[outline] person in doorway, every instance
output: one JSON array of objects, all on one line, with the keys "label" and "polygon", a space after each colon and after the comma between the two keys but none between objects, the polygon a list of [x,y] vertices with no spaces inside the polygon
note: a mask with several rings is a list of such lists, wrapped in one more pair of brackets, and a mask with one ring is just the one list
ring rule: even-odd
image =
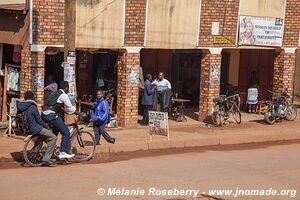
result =
[{"label": "person in doorway", "polygon": [[146,79],[144,83],[144,89],[142,99],[142,104],[144,108],[143,118],[142,123],[143,125],[147,125],[149,122],[149,117],[148,112],[152,110],[153,109],[155,94],[156,86],[152,85],[151,83],[152,79],[152,75],[151,74],[147,74],[146,77]]},{"label": "person in doorway", "polygon": [[96,141],[96,145],[100,145],[100,136],[102,135],[105,139],[108,142],[114,144],[115,142],[115,138],[112,138],[107,132],[105,127],[106,125],[109,121],[110,112],[110,108],[108,103],[107,100],[104,99],[104,93],[102,90],[98,90],[97,93],[97,98],[95,102],[93,103],[92,112],[92,119],[94,132]]},{"label": "person in doorway", "polygon": [[70,132],[68,128],[64,122],[63,117],[64,114],[74,114],[82,116],[82,114],[76,110],[77,109],[73,106],[67,93],[69,93],[69,85],[67,81],[62,81],[59,87],[60,89],[50,94],[48,98],[46,99],[45,104],[43,107],[42,115],[42,119],[46,122],[50,124],[54,127],[53,131],[56,136],[60,131],[62,137],[60,149],[59,159],[71,158],[75,156],[75,154],[70,154],[71,145],[70,136]]},{"label": "person in doorway", "polygon": [[157,94],[157,99],[155,99],[154,107],[156,107],[158,101],[160,105],[160,111],[164,112],[168,112],[172,105],[172,100],[171,96],[172,96],[171,90],[171,86],[170,82],[166,79],[164,77],[164,73],[162,72],[160,72],[158,77],[159,78],[154,81],[153,81],[152,85],[156,86]]},{"label": "person in doorway", "polygon": [[27,91],[25,94],[25,100],[23,101],[17,102],[17,108],[19,113],[24,113],[25,122],[24,123],[28,124],[28,134],[33,135],[37,134],[40,135],[46,139],[47,143],[47,148],[44,155],[42,159],[42,166],[49,166],[53,163],[50,159],[54,151],[56,144],[57,137],[50,131],[47,125],[42,119],[39,112],[38,111],[37,104],[34,99],[34,95],[32,91]]},{"label": "person in doorway", "polygon": [[53,75],[51,74],[47,76],[47,81],[45,82],[44,93],[44,103],[45,101],[49,96],[52,93],[56,91],[57,91],[58,87],[57,83],[53,80]]},{"label": "person in doorway", "polygon": [[248,93],[247,97],[248,111],[250,113],[255,113],[256,107],[256,105],[258,101],[258,97],[259,79],[258,80],[257,75],[256,71],[252,71],[251,74],[251,76],[248,82]]}]

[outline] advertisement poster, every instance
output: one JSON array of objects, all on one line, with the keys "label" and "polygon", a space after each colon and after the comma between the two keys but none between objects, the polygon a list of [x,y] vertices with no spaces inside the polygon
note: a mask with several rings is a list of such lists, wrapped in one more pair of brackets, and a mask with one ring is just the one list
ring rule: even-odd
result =
[{"label": "advertisement poster", "polygon": [[282,46],[283,34],[284,29],[283,24],[283,19],[279,18],[262,17],[248,16],[240,16],[239,19],[239,45],[247,45],[270,46],[274,46],[278,47]]},{"label": "advertisement poster", "polygon": [[38,69],[36,68],[31,68],[31,78],[30,82],[31,86],[31,90],[42,89],[44,88],[44,76],[40,75],[39,76]]},{"label": "advertisement poster", "polygon": [[220,80],[221,74],[220,69],[220,65],[211,65],[210,67],[210,71],[211,81],[215,84],[220,84]]},{"label": "advertisement poster", "polygon": [[[168,117],[168,113],[165,112],[149,111],[149,122],[150,136],[155,135],[157,135],[168,136],[168,140],[169,140],[169,132]],[[149,139],[152,140],[152,138]]]}]

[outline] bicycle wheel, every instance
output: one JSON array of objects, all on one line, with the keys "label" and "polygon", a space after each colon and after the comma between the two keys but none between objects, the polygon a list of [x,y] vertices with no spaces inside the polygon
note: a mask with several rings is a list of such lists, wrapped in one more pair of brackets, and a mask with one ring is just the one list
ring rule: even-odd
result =
[{"label": "bicycle wheel", "polygon": [[24,146],[23,149],[23,155],[25,162],[29,165],[33,167],[36,167],[41,166],[43,156],[44,156],[46,149],[47,145],[41,137],[37,136],[32,136],[26,141]]},{"label": "bicycle wheel", "polygon": [[241,115],[240,110],[237,105],[238,104],[234,103],[232,108],[231,112],[233,116],[233,117],[237,124],[240,124],[241,122]]},{"label": "bicycle wheel", "polygon": [[73,160],[77,162],[81,162],[89,160],[92,158],[95,152],[96,144],[94,136],[89,132],[85,131],[78,131],[72,135],[71,142],[71,152],[76,155],[73,158]]}]

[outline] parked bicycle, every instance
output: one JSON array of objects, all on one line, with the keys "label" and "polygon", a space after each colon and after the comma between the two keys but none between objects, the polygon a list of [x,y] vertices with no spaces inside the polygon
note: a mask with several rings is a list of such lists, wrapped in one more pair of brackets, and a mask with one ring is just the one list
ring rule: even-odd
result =
[{"label": "parked bicycle", "polygon": [[267,91],[269,92],[276,96],[276,100],[274,101],[266,101],[267,107],[267,108],[264,114],[264,119],[266,122],[266,123],[271,125],[275,123],[276,121],[280,120],[285,119],[289,121],[293,121],[297,116],[297,111],[294,105],[289,103],[290,96],[288,95],[287,91],[286,91],[282,93],[276,93],[271,91]]},{"label": "parked bicycle", "polygon": [[221,95],[220,97],[213,99],[214,105],[212,116],[212,119],[215,126],[221,126],[225,124],[231,117],[233,117],[236,123],[239,124],[241,123],[240,101],[240,97],[239,94],[235,94],[227,97],[226,95]]},{"label": "parked bicycle", "polygon": [[[83,162],[92,159],[95,152],[96,144],[93,134],[78,127],[77,119],[74,123],[67,125],[72,127],[70,132],[71,134],[71,152],[76,155],[72,159],[76,162]],[[25,162],[29,165],[33,167],[41,166],[43,156],[46,150],[47,145],[45,140],[42,136],[38,135],[30,135],[24,140],[25,142],[23,150],[23,155]],[[60,147],[56,146],[53,154],[57,159],[60,152]]]}]

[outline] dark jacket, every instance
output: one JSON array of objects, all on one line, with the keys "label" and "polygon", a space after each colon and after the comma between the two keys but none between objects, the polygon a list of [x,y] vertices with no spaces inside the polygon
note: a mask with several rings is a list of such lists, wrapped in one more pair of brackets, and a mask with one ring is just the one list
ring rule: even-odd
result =
[{"label": "dark jacket", "polygon": [[144,88],[142,101],[142,105],[152,105],[154,104],[155,92],[155,86],[153,86],[149,80],[146,80],[144,84]]},{"label": "dark jacket", "polygon": [[18,113],[26,112],[26,116],[27,122],[26,122],[29,126],[29,133],[27,134],[35,134],[39,132],[44,128],[48,129],[48,127],[46,123],[42,120],[40,115],[38,111],[36,102],[31,100],[24,100],[26,101],[21,101],[17,102],[17,105]]},{"label": "dark jacket", "polygon": [[[108,102],[103,98],[99,99],[101,100],[97,99],[93,104],[92,111],[92,120],[95,126],[96,125],[103,125],[108,123],[109,119],[110,112],[110,108]],[[97,116],[99,118],[96,120]]]}]

